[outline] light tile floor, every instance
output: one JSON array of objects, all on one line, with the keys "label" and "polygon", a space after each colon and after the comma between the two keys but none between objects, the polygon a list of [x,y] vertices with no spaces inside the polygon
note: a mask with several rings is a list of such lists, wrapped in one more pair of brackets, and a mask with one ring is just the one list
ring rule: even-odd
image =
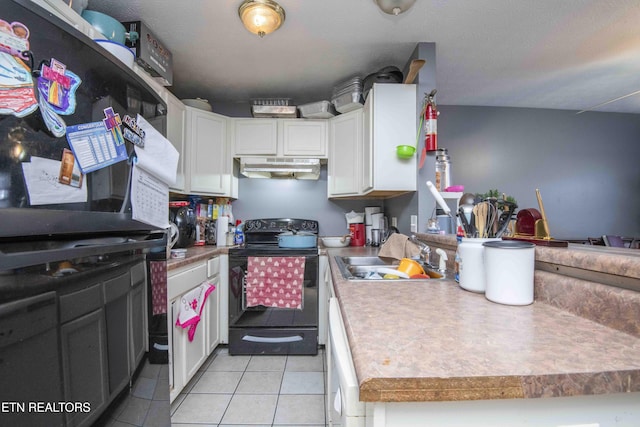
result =
[{"label": "light tile floor", "polygon": [[109,427],[129,427],[133,426],[144,427],[170,427],[170,412],[168,378],[168,365],[151,364],[146,360],[132,387],[115,401],[110,410],[94,425]]},{"label": "light tile floor", "polygon": [[266,355],[244,356],[230,356],[225,346],[218,348],[203,365],[200,370],[171,405],[171,419],[173,427],[200,426],[212,427],[251,426],[255,427],[268,426],[325,426],[325,363],[324,350],[320,348],[317,356],[272,356]]}]

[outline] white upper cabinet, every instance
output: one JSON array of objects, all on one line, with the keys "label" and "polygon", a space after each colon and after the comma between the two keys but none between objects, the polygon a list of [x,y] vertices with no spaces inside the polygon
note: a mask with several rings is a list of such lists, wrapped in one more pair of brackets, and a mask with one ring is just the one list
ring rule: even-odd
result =
[{"label": "white upper cabinet", "polygon": [[264,156],[275,156],[277,152],[278,133],[277,120],[273,119],[262,119],[243,118],[239,119],[231,119],[233,130],[233,156],[255,155]]},{"label": "white upper cabinet", "polygon": [[307,120],[285,119],[279,121],[279,130],[281,137],[283,152],[284,156],[314,157],[327,158],[327,129],[328,125],[326,120]]},{"label": "white upper cabinet", "polygon": [[185,132],[186,108],[183,103],[167,90],[164,90],[161,94],[163,99],[167,105],[167,119],[166,128],[167,138],[178,152],[179,156],[176,177],[176,182],[170,188],[175,191],[182,192],[186,191],[185,162],[186,147]]},{"label": "white upper cabinet", "polygon": [[[364,110],[364,121],[365,125],[364,136],[364,155],[365,167],[363,177],[365,183],[364,188],[370,187],[363,192],[368,195],[385,196],[390,196],[417,190],[417,164],[416,155],[408,159],[401,159],[396,154],[396,146],[401,145],[415,145],[416,119],[416,86],[404,84],[374,84],[366,100]],[[366,183],[368,177],[372,177],[372,183]],[[371,170],[366,169],[370,166]]]},{"label": "white upper cabinet", "polygon": [[361,190],[363,159],[363,110],[359,109],[336,117],[330,120],[329,127],[329,148],[328,171],[328,197],[351,196],[361,194]]},{"label": "white upper cabinet", "polygon": [[186,146],[185,165],[189,165],[185,171],[188,192],[194,194],[216,196],[238,197],[234,192],[237,187],[234,183],[234,177],[232,171],[232,164],[227,145],[227,117],[217,114],[185,106],[186,112]]},{"label": "white upper cabinet", "polygon": [[232,148],[234,157],[253,156],[302,157],[327,158],[327,120],[286,119],[254,118],[237,118],[232,120]]},{"label": "white upper cabinet", "polygon": [[328,187],[328,198],[361,196],[382,197],[390,197],[416,190],[417,168],[416,155],[410,159],[399,159],[396,154],[396,146],[401,145],[414,145],[416,125],[416,85],[394,84],[375,84],[369,93],[363,109],[340,115],[330,120]]}]

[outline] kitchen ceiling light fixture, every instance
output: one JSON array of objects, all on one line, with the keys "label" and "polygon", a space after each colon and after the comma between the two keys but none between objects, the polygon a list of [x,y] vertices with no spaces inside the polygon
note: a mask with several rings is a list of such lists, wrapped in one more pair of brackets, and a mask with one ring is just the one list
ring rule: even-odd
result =
[{"label": "kitchen ceiling light fixture", "polygon": [[261,37],[271,33],[279,28],[285,20],[285,11],[279,4],[271,0],[244,0],[238,10],[239,17],[248,31]]},{"label": "kitchen ceiling light fixture", "polygon": [[374,0],[375,2],[382,11],[388,14],[391,14],[396,16],[406,11],[412,7],[416,0]]}]

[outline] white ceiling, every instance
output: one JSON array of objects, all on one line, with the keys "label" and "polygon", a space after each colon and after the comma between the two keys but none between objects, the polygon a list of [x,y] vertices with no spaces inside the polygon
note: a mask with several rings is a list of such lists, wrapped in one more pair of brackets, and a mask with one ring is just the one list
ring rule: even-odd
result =
[{"label": "white ceiling", "polygon": [[[640,90],[640,0],[420,0],[406,13],[396,16],[383,14],[372,0],[277,0],[286,11],[286,21],[280,29],[262,39],[250,33],[242,25],[236,12],[242,0],[89,0],[88,8],[106,13],[122,21],[142,20],[173,54],[173,85],[170,89],[179,98],[204,98],[214,102],[249,102],[252,98],[269,97],[292,98],[295,104],[330,99],[333,86],[355,75],[365,76],[391,64],[403,69],[418,42],[436,42],[437,102],[443,105],[503,106],[583,110]],[[599,111],[640,113],[639,94],[601,107]]]}]

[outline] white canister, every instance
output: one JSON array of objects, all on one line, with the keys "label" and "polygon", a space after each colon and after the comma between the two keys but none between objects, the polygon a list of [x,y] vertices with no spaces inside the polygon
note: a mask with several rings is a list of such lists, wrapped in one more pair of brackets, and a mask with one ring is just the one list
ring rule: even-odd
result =
[{"label": "white canister", "polygon": [[485,269],[487,285],[485,295],[488,300],[498,303],[509,305],[530,305],[534,300],[535,244],[528,242],[512,240],[484,243],[485,253]]},{"label": "white canister", "polygon": [[216,223],[216,245],[220,247],[227,245],[227,236],[229,225],[229,216],[218,216]]},{"label": "white canister", "polygon": [[461,288],[474,292],[485,292],[486,288],[485,268],[484,259],[484,249],[483,244],[487,242],[496,241],[500,241],[500,238],[463,238],[457,249],[457,257],[459,280],[459,284]]}]

